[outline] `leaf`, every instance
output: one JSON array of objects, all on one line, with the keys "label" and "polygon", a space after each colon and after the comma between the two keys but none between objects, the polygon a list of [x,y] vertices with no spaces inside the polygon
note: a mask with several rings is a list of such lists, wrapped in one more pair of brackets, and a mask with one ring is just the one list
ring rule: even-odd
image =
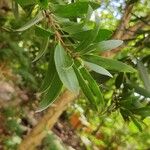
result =
[{"label": "leaf", "polygon": [[45,29],[37,25],[35,25],[35,34],[38,36],[45,37],[49,37],[54,33],[52,31],[48,30]]},{"label": "leaf", "polygon": [[135,84],[127,83],[126,84],[130,89],[134,89],[136,93],[137,93],[146,97],[150,97],[150,92],[147,90],[141,87],[140,87],[134,83]]},{"label": "leaf", "polygon": [[95,42],[100,42],[106,40],[110,38],[112,34],[112,31],[105,29],[100,29],[96,38],[94,42],[97,43]]},{"label": "leaf", "polygon": [[99,31],[100,25],[99,27],[99,23],[96,22],[94,29],[91,30],[85,39],[81,42],[80,43],[78,47],[76,49],[77,52],[81,52],[81,53],[85,51],[85,50],[95,39],[96,38]]},{"label": "leaf", "polygon": [[89,85],[90,88],[96,98],[96,102],[99,108],[100,105],[101,109],[104,105],[104,100],[101,92],[99,87],[97,83],[86,69],[83,67],[84,68],[80,68],[82,69],[80,70],[82,75],[84,78],[84,79],[88,81]]},{"label": "leaf", "polygon": [[74,69],[76,74],[81,88],[83,92],[90,102],[95,109],[99,110],[100,107],[101,109],[101,111],[104,105],[104,102],[102,94],[99,88],[99,87],[96,82],[89,73],[84,67],[79,66],[79,64],[77,61],[76,66],[74,66]]},{"label": "leaf", "polygon": [[89,21],[93,12],[93,10],[91,6],[89,4],[88,8],[87,13],[85,20],[85,24]]},{"label": "leaf", "polygon": [[54,57],[56,68],[56,69],[61,80],[66,88],[71,91],[77,93],[79,92],[79,84],[76,76],[74,71],[72,67],[73,63],[69,55],[68,56],[64,49],[61,45],[60,43],[56,46],[55,51]]},{"label": "leaf", "polygon": [[[92,32],[92,28],[91,30],[87,30],[85,31],[81,30],[81,26],[79,29],[80,30],[78,30],[70,35],[72,37],[80,41],[86,40],[85,39],[88,35],[89,37],[90,32]],[[99,29],[98,33],[94,41],[95,42],[99,42],[105,40],[106,40],[111,36],[112,32],[106,29]]]},{"label": "leaf", "polygon": [[39,4],[41,8],[46,9],[48,8],[48,0],[38,0],[38,4]]},{"label": "leaf", "polygon": [[132,115],[130,116],[134,124],[139,130],[140,131],[142,132],[142,126],[141,125],[136,118]]},{"label": "leaf", "polygon": [[41,50],[36,57],[32,62],[34,62],[41,58],[47,51],[48,46],[49,42],[49,37],[45,38],[44,39],[44,40],[42,44]]},{"label": "leaf", "polygon": [[87,61],[101,66],[108,70],[111,70],[121,72],[132,72],[130,73],[136,72],[136,70],[130,66],[123,63],[119,61],[106,58],[100,57],[101,56],[91,55],[86,55],[81,57],[83,58],[83,59]]},{"label": "leaf", "polygon": [[90,4],[93,9],[96,9],[100,6],[98,5],[93,5],[96,3],[90,2],[91,3],[87,2],[74,2],[76,3],[72,3],[65,5],[55,5],[54,8],[54,13],[59,16],[66,18],[73,17],[77,17],[82,16],[87,13],[89,4]]},{"label": "leaf", "polygon": [[146,107],[137,108],[139,109],[135,109],[131,110],[134,111],[132,112],[143,117],[144,118],[150,116],[150,106],[144,106]]},{"label": "leaf", "polygon": [[88,62],[84,61],[84,63],[89,69],[94,71],[100,74],[105,75],[111,77],[113,77],[107,70],[100,66],[99,65]]},{"label": "leaf", "polygon": [[91,91],[90,87],[89,87],[87,82],[86,84],[86,79],[85,81],[81,74],[77,69],[78,68],[74,67],[75,72],[79,82],[81,88],[84,94],[90,102],[92,105],[93,108],[94,106],[94,109],[97,109],[97,103],[95,108],[94,102],[95,104],[96,102],[96,101],[95,97]]},{"label": "leaf", "polygon": [[120,74],[116,77],[115,84],[116,88],[119,89],[121,85],[122,84],[123,84],[124,77],[124,73],[120,72],[122,73],[118,73]]},{"label": "leaf", "polygon": [[43,94],[42,98],[43,96],[42,100],[39,105],[39,109],[36,111],[39,112],[45,109],[51,105],[57,97],[59,94],[62,88],[62,84],[61,80],[60,80],[57,72],[55,67],[54,56],[54,49],[51,49],[50,51],[50,55],[48,69],[46,73],[46,75],[43,81],[41,88],[40,89],[42,94]]},{"label": "leaf", "polygon": [[16,2],[22,6],[32,5],[35,4],[36,1],[34,0],[15,0]]},{"label": "leaf", "polygon": [[40,91],[43,92],[45,92],[48,88],[50,84],[51,86],[52,79],[54,78],[56,70],[54,59],[54,49],[50,49],[50,54],[48,68],[44,79],[41,86]]},{"label": "leaf", "polygon": [[39,109],[36,111],[38,112],[42,111],[49,107],[55,100],[59,94],[62,88],[62,82],[61,82],[57,73],[56,71],[55,73],[52,79],[51,78],[51,83],[48,88],[46,92],[45,94],[44,92],[44,96],[42,100],[39,105]]},{"label": "leaf", "polygon": [[77,33],[84,30],[83,29],[84,24],[73,23],[69,25],[63,27],[62,30],[68,33],[72,34]]},{"label": "leaf", "polygon": [[82,55],[84,55],[88,53],[95,52],[101,52],[109,50],[116,48],[122,44],[124,42],[120,40],[107,40],[109,41],[104,41],[97,43],[95,43],[89,46],[84,50],[79,53]]},{"label": "leaf", "polygon": [[123,44],[123,41],[121,40],[106,40],[108,41],[104,41],[97,43],[96,47],[97,51],[102,51],[111,50],[116,48]]},{"label": "leaf", "polygon": [[143,82],[146,89],[150,92],[150,80],[148,72],[146,68],[143,64],[143,63],[139,61],[137,64],[138,70],[141,78]]},{"label": "leaf", "polygon": [[14,30],[15,31],[21,32],[27,30],[28,29],[37,23],[41,21],[44,17],[42,12],[40,11],[34,18],[21,27],[21,28]]},{"label": "leaf", "polygon": [[97,43],[96,43],[92,45],[87,48],[88,50],[87,51],[94,49],[96,50],[94,51],[101,52],[114,49],[120,46],[121,44],[122,46],[123,41],[119,40],[107,40],[109,41],[104,41]]},{"label": "leaf", "polygon": [[120,107],[120,112],[124,120],[125,121],[129,121],[129,111],[127,109],[121,108]]}]

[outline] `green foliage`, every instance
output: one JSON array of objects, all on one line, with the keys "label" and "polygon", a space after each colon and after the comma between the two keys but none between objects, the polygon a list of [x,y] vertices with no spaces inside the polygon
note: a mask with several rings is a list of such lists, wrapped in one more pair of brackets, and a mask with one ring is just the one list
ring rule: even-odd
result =
[{"label": "green foliage", "polygon": [[24,25],[20,28],[15,30],[16,31],[20,32],[24,31],[28,29],[43,19],[44,17],[42,13],[43,12],[39,12],[35,17]]},{"label": "green foliage", "polygon": [[[114,19],[114,13],[108,13],[107,7],[113,12],[119,13],[121,17],[120,10],[124,4],[115,10],[112,10],[112,4],[117,3],[114,1],[105,1],[98,4],[93,1],[71,1],[51,0],[53,1],[43,0],[30,1],[22,0],[15,0],[16,4],[16,8],[13,8],[14,14],[11,11],[9,16],[2,19],[1,23],[0,48],[0,61],[8,62],[14,72],[21,76],[21,86],[31,88],[34,92],[38,88],[41,95],[38,112],[44,110],[51,105],[65,88],[77,94],[82,91],[87,101],[85,102],[83,107],[84,109],[91,108],[90,110],[94,115],[98,116],[119,112],[120,118],[122,117],[127,123],[129,121],[141,131],[143,128],[143,121],[145,118],[150,116],[149,100],[150,96],[150,83],[149,74],[150,54],[148,50],[148,45],[149,29],[145,28],[144,31],[138,31],[133,39],[125,40],[124,45],[128,44],[128,46],[113,59],[105,58],[99,55],[106,52],[118,48],[123,44],[123,40],[111,39],[112,33],[111,29],[115,29],[115,26],[118,22],[118,16]],[[7,125],[13,133],[21,134],[20,127],[15,119],[9,119]],[[91,136],[89,138],[99,145],[109,145],[109,131],[106,131],[108,136],[104,141],[99,143],[95,137]],[[139,3],[135,8],[135,13],[145,13],[147,6],[142,7]],[[138,21],[134,14],[129,24],[133,25]],[[96,16],[98,12],[101,16]],[[8,126],[11,122],[12,126]],[[144,46],[141,49],[140,45]],[[17,7],[19,8],[17,13]],[[20,27],[23,23],[24,25]]]},{"label": "green foliage", "polygon": [[55,67],[54,58],[54,50],[52,49],[50,53],[49,62],[48,69],[46,75],[44,79],[41,87],[41,91],[43,95],[43,99],[40,103],[39,106],[40,104],[39,108],[40,107],[38,111],[44,110],[45,109],[51,104],[53,103],[56,98],[59,94],[62,88],[62,84],[61,80],[60,80],[57,72]]},{"label": "green foliage", "polygon": [[56,68],[57,71],[59,76],[65,87],[69,89],[71,91],[77,93],[79,92],[79,84],[78,82],[72,66],[73,66],[73,61],[70,56],[66,53],[64,49],[61,45],[60,42],[56,47],[54,57]]},{"label": "green foliage", "polygon": [[79,17],[87,13],[89,4],[93,9],[95,9],[99,7],[99,4],[91,2],[76,2],[74,3],[73,3],[65,5],[58,5],[54,6],[54,13],[59,16],[62,17],[66,18],[73,17]]},{"label": "green foliage", "polygon": [[112,60],[112,59],[105,58],[95,55],[85,55],[87,56],[82,56],[84,60],[88,61],[92,63],[94,63],[103,67],[109,70],[121,72],[130,72],[132,73],[136,71],[136,70],[129,66],[123,63],[116,60]]},{"label": "green foliage", "polygon": [[[40,110],[47,108],[55,99],[59,94],[63,84],[67,89],[73,92],[78,93],[80,88],[88,99],[93,107],[97,110],[102,110],[105,104],[103,97],[98,84],[95,80],[90,74],[91,70],[102,75],[112,77],[111,73],[109,73],[106,69],[117,72],[130,73],[134,73],[137,71],[130,66],[116,60],[100,57],[99,53],[117,48],[122,45],[123,41],[119,40],[107,40],[111,35],[111,31],[104,29],[100,29],[100,18],[95,14],[95,21],[90,20],[93,11],[99,7],[98,3],[90,2],[76,2],[68,4],[64,4],[57,2],[53,2],[49,3],[45,1],[39,1],[35,2],[45,11],[39,9],[36,16],[27,23],[20,28],[14,31],[22,32],[34,26],[35,26],[34,30],[36,35],[43,40],[40,49],[41,49],[36,56],[33,61],[34,62],[41,59],[42,55],[44,57],[49,53],[51,53],[49,64],[46,76],[43,82],[41,90],[43,99],[40,104]],[[134,86],[134,87],[130,85],[130,89],[134,88],[136,92],[144,95],[142,89]],[[49,51],[53,51],[52,49],[49,49],[50,41],[53,48],[54,49],[54,54]],[[51,7],[51,13],[45,10]],[[81,19],[77,22],[77,17]],[[43,21],[43,17],[44,18],[48,19]],[[47,21],[48,24],[46,26],[45,23]],[[121,81],[119,84],[121,85]]]}]

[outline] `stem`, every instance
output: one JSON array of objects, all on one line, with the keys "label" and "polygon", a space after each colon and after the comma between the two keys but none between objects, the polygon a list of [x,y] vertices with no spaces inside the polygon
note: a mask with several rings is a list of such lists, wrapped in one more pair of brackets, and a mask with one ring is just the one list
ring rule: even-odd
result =
[{"label": "stem", "polygon": [[41,119],[35,128],[31,131],[29,135],[26,136],[26,137],[19,146],[18,149],[19,150],[26,150],[28,149],[33,150],[37,149],[35,148],[40,145],[43,139],[47,134],[48,132],[53,126],[57,121],[59,117],[67,107],[69,103],[73,101],[76,97],[77,99],[77,95],[69,91],[66,91],[55,101],[54,105],[49,107],[48,110]]}]

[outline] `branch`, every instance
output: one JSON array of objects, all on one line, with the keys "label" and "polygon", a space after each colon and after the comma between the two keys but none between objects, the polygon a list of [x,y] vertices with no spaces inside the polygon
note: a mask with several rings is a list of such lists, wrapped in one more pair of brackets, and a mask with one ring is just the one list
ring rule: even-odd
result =
[{"label": "branch", "polygon": [[[128,41],[129,39],[133,39],[138,31],[147,26],[147,21],[148,23],[150,19],[150,15],[148,15],[145,17],[145,21],[141,20],[140,20],[134,25],[129,27],[129,24],[131,17],[133,6],[134,3],[130,4],[128,4],[126,5],[124,15],[123,15],[119,25],[118,25],[117,29],[114,33],[112,37],[112,39],[118,39]],[[107,57],[112,57],[122,49],[125,45],[124,45],[120,47],[112,50],[110,51],[108,51],[102,54],[102,56]]]},{"label": "branch", "polygon": [[124,34],[124,30],[127,28],[131,17],[131,13],[134,5],[134,3],[130,4],[131,3],[127,3],[125,8],[124,11],[123,15],[119,24],[117,28],[117,29],[112,36],[113,39],[121,39],[122,35]]},{"label": "branch", "polygon": [[77,96],[77,95],[72,93],[68,91],[65,91],[55,102],[52,106],[48,108],[48,110],[45,114],[41,119],[35,128],[34,127],[30,134],[26,136],[26,137],[19,146],[18,149],[19,150],[26,150],[28,149],[33,150],[37,149],[35,148],[40,145],[43,139],[47,134],[48,132],[53,126],[57,121],[59,117],[66,108],[67,108],[68,104],[72,102]]}]

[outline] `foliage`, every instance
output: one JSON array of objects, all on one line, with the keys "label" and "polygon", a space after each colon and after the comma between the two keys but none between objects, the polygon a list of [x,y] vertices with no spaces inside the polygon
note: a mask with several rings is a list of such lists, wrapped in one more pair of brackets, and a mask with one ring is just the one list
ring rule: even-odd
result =
[{"label": "foliage", "polygon": [[[150,113],[149,99],[150,95],[149,60],[150,54],[148,50],[149,46],[149,28],[147,27],[142,30],[137,32],[135,37],[129,39],[125,39],[124,44],[121,39],[111,39],[113,32],[110,30],[114,30],[120,16],[113,17],[112,13],[108,13],[105,6],[109,6],[110,10],[112,10],[112,4],[116,5],[116,1],[107,1],[98,3],[94,1],[71,1],[52,0],[54,1],[44,0],[29,1],[21,0],[14,0],[13,3],[12,12],[4,17],[0,23],[1,27],[0,44],[0,62],[6,61],[9,64],[15,73],[19,74],[22,78],[21,87],[27,87],[32,91],[40,92],[41,100],[39,103],[38,112],[42,111],[49,107],[56,99],[60,93],[67,89],[74,93],[78,94],[82,91],[86,100],[85,105],[79,104],[84,110],[90,108],[89,113],[87,110],[86,118],[91,118],[95,115],[100,116],[99,123],[103,115],[109,118],[108,115],[118,111],[119,115],[119,122],[123,122],[120,118],[127,122],[131,121],[141,132],[144,127],[142,122],[149,117]],[[134,25],[140,20],[146,19],[146,16],[137,17],[137,13],[141,14],[144,9],[144,16],[147,12],[147,8],[143,7],[140,3],[136,3],[135,13],[132,17],[130,24]],[[128,44],[115,58],[106,58],[102,55],[115,49],[119,49]],[[12,118],[7,124],[11,123],[14,127],[9,127],[11,132],[16,132],[17,135],[21,134],[20,126]],[[115,12],[120,14],[121,4]],[[109,145],[108,141],[106,136],[104,143],[104,145]],[[88,135],[90,140],[94,138],[92,135]],[[96,126],[98,122],[91,121]],[[125,6],[125,0],[121,3]],[[116,133],[121,131],[116,129]],[[101,12],[101,16],[97,14]]]}]

